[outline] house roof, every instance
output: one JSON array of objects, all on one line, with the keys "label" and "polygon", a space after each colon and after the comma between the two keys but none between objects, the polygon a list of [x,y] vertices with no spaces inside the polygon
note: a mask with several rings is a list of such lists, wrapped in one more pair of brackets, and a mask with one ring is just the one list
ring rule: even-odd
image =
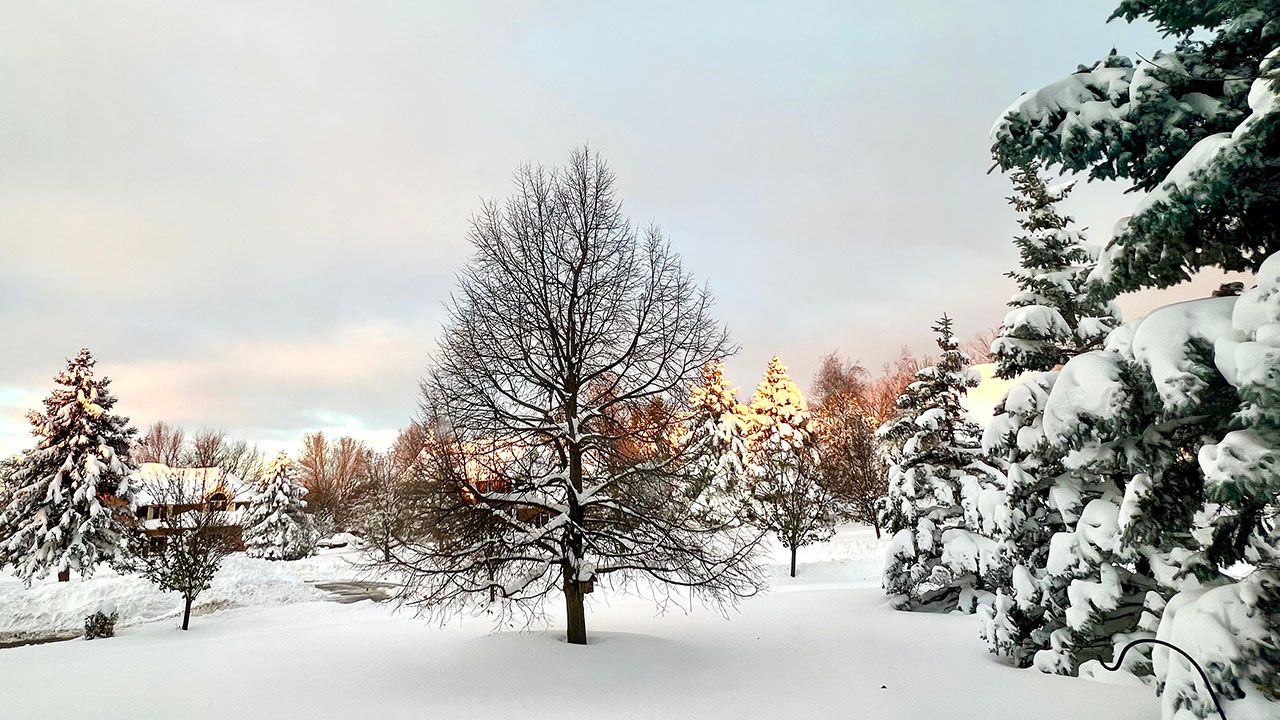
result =
[{"label": "house roof", "polygon": [[202,501],[219,492],[224,493],[229,501],[236,502],[248,501],[257,492],[252,485],[235,475],[216,467],[204,468],[175,468],[159,463],[144,463],[130,476],[137,488],[135,497],[138,505],[143,506],[159,504],[178,504]]},{"label": "house roof", "polygon": [[232,511],[216,511],[208,514],[200,513],[183,513],[161,519],[157,518],[145,519],[141,521],[141,527],[145,530],[167,530],[190,529],[194,528],[201,523],[210,528],[234,527],[243,525],[247,514],[246,508],[242,506]]}]

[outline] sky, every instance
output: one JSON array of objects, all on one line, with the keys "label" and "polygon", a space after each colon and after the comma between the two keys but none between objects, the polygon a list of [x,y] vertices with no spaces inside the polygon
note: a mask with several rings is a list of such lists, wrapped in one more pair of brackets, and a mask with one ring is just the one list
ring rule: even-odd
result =
[{"label": "sky", "polygon": [[[694,275],[706,279],[741,351],[727,368],[747,394],[774,353],[806,387],[823,354],[835,350],[875,369],[905,348],[928,351],[930,323],[945,310],[965,335],[997,325],[1013,286],[1001,275],[1016,264],[1007,179],[989,171],[989,127],[1020,93],[1047,84],[1117,48],[1146,55],[1165,44],[1151,27],[1105,22],[1115,0],[1036,4],[1021,0],[874,2],[525,3],[327,2],[33,3],[2,0],[0,15],[0,454],[29,445],[25,410],[38,406],[65,359],[87,345],[137,427],[162,419],[193,429],[211,426],[270,448],[294,446],[304,432],[322,430],[383,444],[415,413],[417,385],[440,332],[444,302],[467,255],[466,222],[484,199],[508,195],[512,171],[523,162],[555,164],[586,142],[610,160],[629,216],[661,226]],[[1099,242],[1137,198],[1112,185],[1090,184],[1076,190],[1066,206]]]}]

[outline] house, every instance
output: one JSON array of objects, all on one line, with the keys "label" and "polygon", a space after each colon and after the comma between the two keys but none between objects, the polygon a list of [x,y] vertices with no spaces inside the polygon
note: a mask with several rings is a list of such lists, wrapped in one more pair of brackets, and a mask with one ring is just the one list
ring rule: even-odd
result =
[{"label": "house", "polygon": [[131,477],[135,488],[136,518],[143,532],[149,539],[148,549],[163,549],[167,537],[199,526],[226,533],[237,550],[243,547],[242,526],[249,503],[257,492],[253,485],[219,468],[174,468],[158,463],[143,463]]}]

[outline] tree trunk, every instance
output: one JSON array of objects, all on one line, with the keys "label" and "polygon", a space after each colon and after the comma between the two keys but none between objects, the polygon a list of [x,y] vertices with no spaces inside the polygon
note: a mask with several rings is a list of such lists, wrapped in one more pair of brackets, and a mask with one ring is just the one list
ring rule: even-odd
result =
[{"label": "tree trunk", "polygon": [[790,550],[791,554],[790,563],[790,577],[796,577],[796,567],[797,551],[797,547],[793,544]]},{"label": "tree trunk", "polygon": [[576,577],[576,573],[573,568],[566,566],[564,570],[564,594],[566,603],[567,621],[567,643],[583,645],[587,644],[585,617],[584,600],[580,585]]},{"label": "tree trunk", "polygon": [[63,569],[59,571],[58,576],[58,582],[68,582],[70,578],[70,569]]},{"label": "tree trunk", "polygon": [[881,539],[881,529],[880,524],[878,518],[873,513],[872,518],[872,522],[875,533],[877,539]]},{"label": "tree trunk", "polygon": [[183,619],[181,629],[185,631],[188,630],[192,603],[192,597],[188,595],[183,597],[185,598]]},{"label": "tree trunk", "polygon": [[[564,564],[564,590],[567,620],[567,643],[572,644],[587,645],[584,602],[578,575],[583,556],[584,542],[580,528],[585,528],[585,514],[577,499],[583,491],[583,451],[581,446],[575,442],[568,447],[568,460],[569,480],[572,491],[569,496],[567,509],[569,528],[564,549],[568,554],[570,561]],[[575,436],[579,430],[576,423],[577,405],[577,385],[575,380],[568,385],[571,391],[570,399],[566,404],[566,410],[570,420],[569,428]]]}]

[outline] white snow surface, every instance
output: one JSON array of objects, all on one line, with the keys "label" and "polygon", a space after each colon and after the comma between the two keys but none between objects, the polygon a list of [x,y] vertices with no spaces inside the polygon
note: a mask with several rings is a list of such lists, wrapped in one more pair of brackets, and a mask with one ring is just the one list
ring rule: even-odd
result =
[{"label": "white snow surface", "polygon": [[[181,594],[162,592],[140,575],[122,575],[104,567],[87,580],[75,575],[69,582],[60,583],[51,577],[34,582],[30,588],[8,572],[0,573],[0,643],[26,639],[42,639],[77,635],[83,632],[85,617],[105,602],[113,603],[120,615],[116,629],[178,617],[182,609]],[[239,552],[228,557],[214,578],[210,589],[200,594],[193,606],[193,614],[198,616],[233,607],[263,607],[321,600],[326,595],[309,583],[325,580],[350,579],[357,573],[351,563],[358,557],[350,553],[335,553],[293,562],[276,562],[252,558]]]},{"label": "white snow surface", "polygon": [[1174,410],[1195,404],[1206,383],[1192,372],[1196,363],[1188,357],[1191,340],[1199,340],[1212,347],[1219,338],[1232,336],[1232,313],[1236,297],[1219,297],[1193,300],[1169,305],[1155,310],[1138,324],[1130,347],[1134,358],[1147,367],[1166,408]]},{"label": "white snow surface", "polygon": [[[650,600],[598,590],[589,598],[587,647],[566,646],[561,624],[546,630],[495,629],[486,617],[468,617],[439,627],[388,604],[307,602],[288,605],[256,604],[194,618],[189,632],[179,631],[173,619],[125,628],[113,639],[56,643],[0,650],[0,677],[5,679],[4,720],[134,720],[160,713],[189,720],[209,718],[508,718],[700,718],[859,717],[880,720],[1077,720],[1082,717],[1158,718],[1159,705],[1149,688],[1120,686],[1015,669],[1000,663],[985,651],[974,616],[907,613],[889,609],[878,583],[886,540],[876,540],[869,528],[844,527],[828,542],[800,549],[799,578],[786,577],[786,550],[771,549],[772,591],[744,601],[726,617],[701,607],[656,614]],[[296,579],[351,571],[339,555],[267,564]],[[5,601],[13,598],[13,588],[7,579],[2,585]],[[110,584],[103,575],[86,584]]]},{"label": "white snow surface", "polygon": [[1043,425],[1046,437],[1053,443],[1064,443],[1071,439],[1071,435],[1080,424],[1081,419],[1089,420],[1113,417],[1130,402],[1129,394],[1121,380],[1122,359],[1118,354],[1107,351],[1093,351],[1074,357],[1063,366],[1047,401]]}]

